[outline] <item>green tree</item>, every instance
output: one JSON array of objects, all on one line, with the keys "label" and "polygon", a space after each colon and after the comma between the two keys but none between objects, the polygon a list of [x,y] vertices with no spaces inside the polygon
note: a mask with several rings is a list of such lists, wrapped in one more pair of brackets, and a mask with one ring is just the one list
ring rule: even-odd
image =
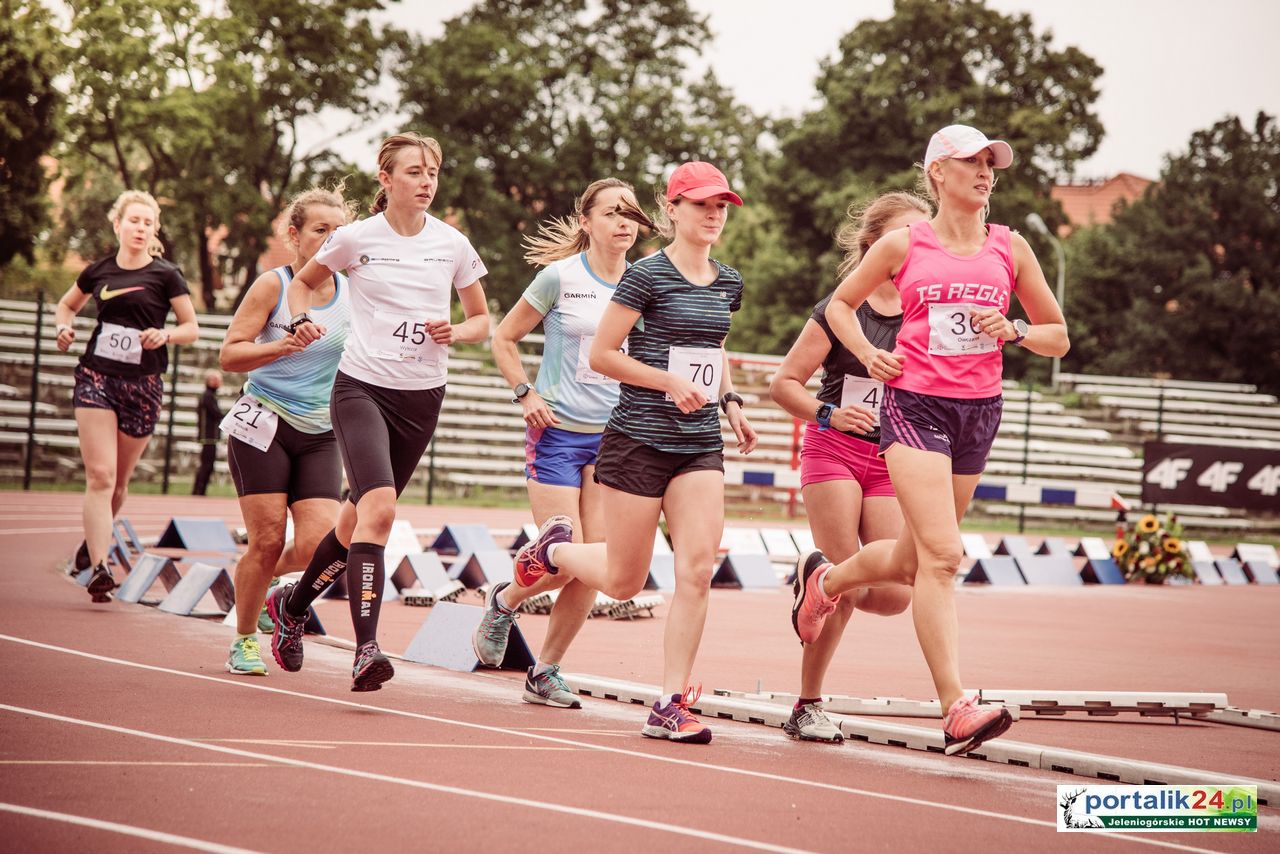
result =
[{"label": "green tree", "polygon": [[1186,152],[1168,159],[1159,181],[1132,205],[1118,209],[1111,225],[1077,231],[1068,241],[1068,315],[1074,345],[1066,363],[1070,369],[1109,374],[1141,375],[1168,374],[1179,378],[1247,382],[1273,392],[1280,391],[1280,352],[1274,344],[1280,323],[1280,134],[1275,117],[1260,112],[1249,126],[1234,116],[1192,135]]},{"label": "green tree", "polygon": [[485,0],[446,24],[442,37],[412,46],[395,70],[409,127],[440,139],[446,156],[436,210],[457,214],[490,269],[489,291],[504,306],[516,300],[533,273],[521,258],[520,238],[545,217],[570,213],[575,196],[592,180],[613,175],[635,183],[641,204],[648,204],[668,165],[693,158],[713,161],[734,179],[752,155],[760,125],[711,74],[694,73],[691,64],[710,37],[705,18],[692,12],[684,0]]},{"label": "green tree", "polygon": [[72,105],[64,154],[75,187],[99,186],[106,171],[121,185],[152,191],[165,207],[165,234],[176,260],[194,265],[208,305],[220,280],[209,239],[218,228],[227,228],[224,245],[231,272],[243,281],[251,277],[273,221],[290,194],[332,155],[326,149],[306,154],[299,150],[298,122],[329,109],[353,117],[354,127],[378,104],[372,94],[381,77],[385,45],[396,35],[375,27],[371,15],[384,7],[384,0],[228,0],[212,5],[192,0],[99,0],[71,3],[69,40],[75,58],[70,67]]},{"label": "green tree", "polygon": [[33,263],[35,241],[48,222],[47,198],[48,168],[42,160],[50,151],[56,139],[63,98],[53,83],[62,66],[61,38],[47,9],[37,2],[3,0],[0,4],[0,269],[18,256]]},{"label": "green tree", "polygon": [[[914,188],[927,143],[933,131],[952,123],[970,124],[1010,143],[1017,154],[1012,168],[1002,171],[992,202],[991,220],[1019,227],[1029,212],[1038,211],[1052,228],[1063,221],[1061,212],[1048,196],[1053,179],[1096,150],[1103,129],[1093,109],[1101,67],[1075,47],[1056,48],[1050,34],[1038,35],[1029,15],[1003,15],[974,0],[896,0],[891,18],[862,22],[841,39],[836,56],[822,63],[816,89],[821,103],[781,133],[780,160],[770,173],[769,199],[774,203],[791,253],[813,260],[807,272],[791,282],[757,280],[758,297],[773,302],[776,317],[803,312],[834,287],[837,262],[833,236],[849,204],[865,202],[883,191]],[[1052,281],[1052,255],[1045,244],[1041,254]],[[1026,235],[1037,246],[1038,236]]]}]

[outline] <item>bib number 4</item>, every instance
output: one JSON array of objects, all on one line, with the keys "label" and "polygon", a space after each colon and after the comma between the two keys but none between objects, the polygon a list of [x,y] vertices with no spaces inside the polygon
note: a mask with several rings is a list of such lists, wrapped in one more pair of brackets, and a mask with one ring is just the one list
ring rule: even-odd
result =
[{"label": "bib number 4", "polygon": [[880,408],[884,393],[883,383],[873,379],[849,375],[845,375],[843,383],[840,408],[845,408],[855,405],[872,411],[873,426],[879,426],[880,416]]}]

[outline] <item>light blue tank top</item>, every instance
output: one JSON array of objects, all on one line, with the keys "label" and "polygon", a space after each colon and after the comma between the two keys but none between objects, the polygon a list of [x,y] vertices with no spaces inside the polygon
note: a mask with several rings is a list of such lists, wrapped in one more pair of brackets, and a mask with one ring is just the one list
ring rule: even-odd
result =
[{"label": "light blue tank top", "polygon": [[[342,273],[334,273],[335,289],[332,299],[325,305],[311,308],[308,312],[315,322],[327,328],[327,333],[302,351],[280,358],[249,373],[244,390],[300,432],[316,434],[331,430],[330,398],[339,362],[342,356],[349,325],[348,281]],[[291,319],[286,294],[293,273],[288,266],[273,269],[281,281],[280,294],[275,310],[256,339],[256,343],[269,343],[286,337]]]}]

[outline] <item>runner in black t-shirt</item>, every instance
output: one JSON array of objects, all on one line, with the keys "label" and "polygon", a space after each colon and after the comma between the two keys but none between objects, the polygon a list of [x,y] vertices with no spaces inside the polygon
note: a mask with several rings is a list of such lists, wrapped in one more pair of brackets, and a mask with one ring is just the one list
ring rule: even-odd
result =
[{"label": "runner in black t-shirt", "polygon": [[[76,556],[77,568],[94,568],[87,588],[94,602],[107,602],[116,584],[106,563],[114,518],[124,502],[130,477],[154,430],[160,410],[163,390],[162,375],[168,365],[167,343],[188,344],[198,336],[197,323],[187,284],[177,267],[159,257],[161,249],[156,237],[160,207],[148,193],[128,190],[117,199],[109,215],[120,244],[116,254],[89,264],[56,306],[57,347],[65,353],[75,341],[74,317],[92,297],[97,305],[97,322],[75,372],[74,404],[86,477],[84,516],[85,540]],[[169,330],[164,325],[171,308],[179,323]]]},{"label": "runner in black t-shirt", "polygon": [[[516,557],[515,581],[525,587],[546,573],[561,572],[612,597],[625,600],[640,591],[647,579],[660,514],[665,516],[674,547],[676,584],[665,640],[662,696],[654,704],[641,734],[679,742],[708,743],[713,734],[690,710],[701,690],[689,684],[706,617],[710,582],[724,522],[724,463],[719,410],[723,408],[742,454],[753,450],[758,438],[741,410],[742,398],[734,393],[723,348],[732,312],[740,308],[743,285],[739,273],[709,257],[727,219],[729,205],[743,203],[719,170],[706,162],[689,162],[674,170],[661,203],[669,224],[659,230],[673,239],[667,247],[627,269],[600,322],[589,354],[590,369],[621,381],[621,396],[601,440],[594,479],[602,486],[607,543],[570,543],[554,516]],[[629,352],[620,351],[625,337]]]},{"label": "runner in black t-shirt", "polygon": [[[878,410],[884,386],[868,377],[866,369],[838,339],[824,317],[830,296],[820,301],[771,382],[771,396],[781,408],[806,422],[801,453],[801,490],[815,545],[826,554],[838,554],[841,561],[857,551],[861,543],[898,537],[904,520],[884,461],[878,454],[879,433]],[[839,743],[843,734],[826,716],[821,704],[823,678],[854,609],[881,615],[899,614],[911,603],[911,590],[903,584],[886,587],[861,588],[841,598],[817,642],[803,645],[800,696],[783,730],[794,739]],[[847,253],[839,274],[846,277],[869,247],[887,232],[929,218],[929,206],[916,195],[899,192],[882,195],[842,227],[837,240]],[[878,347],[892,352],[902,320],[901,297],[892,283],[887,282],[856,310],[864,335]],[[820,364],[824,372],[816,397],[805,386]]]}]

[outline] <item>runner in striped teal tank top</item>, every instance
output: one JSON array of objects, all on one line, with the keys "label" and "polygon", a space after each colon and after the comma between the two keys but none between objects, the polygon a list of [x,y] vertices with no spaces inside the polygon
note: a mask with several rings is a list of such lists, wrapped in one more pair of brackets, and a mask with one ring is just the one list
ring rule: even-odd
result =
[{"label": "runner in striped teal tank top", "polygon": [[[295,199],[284,214],[288,239],[296,249],[292,264],[262,273],[250,287],[229,328],[220,353],[223,370],[249,373],[244,392],[222,423],[228,437],[228,460],[248,533],[248,550],[235,567],[237,633],[227,664],[228,672],[239,675],[266,675],[256,634],[260,630],[271,631],[272,625],[262,606],[274,577],[304,569],[324,536],[336,523],[342,476],[341,461],[329,418],[329,401],[348,326],[347,280],[336,273],[317,295],[318,308],[311,311],[329,329],[329,335],[305,347],[288,331],[290,316],[285,293],[294,271],[302,268],[335,230],[349,220],[349,209],[338,190],[311,189]],[[291,513],[294,527],[293,543],[286,543],[287,518]]]},{"label": "runner in striped teal tank top", "polygon": [[[706,617],[710,579],[724,525],[724,467],[719,412],[722,408],[744,454],[754,450],[757,437],[741,410],[742,399],[734,393],[724,346],[732,313],[741,305],[742,281],[736,271],[711,259],[710,252],[724,228],[729,206],[743,203],[719,170],[706,162],[689,162],[674,170],[661,201],[666,220],[660,231],[673,240],[667,247],[627,269],[602,319],[589,355],[590,368],[622,382],[622,395],[601,441],[594,479],[603,488],[606,544],[568,543],[564,525],[550,519],[536,539],[516,555],[516,582],[527,587],[547,573],[563,573],[618,600],[638,594],[648,577],[660,515],[665,516],[673,544],[676,584],[664,646],[663,687],[641,732],[644,736],[688,743],[709,743],[712,733],[690,710],[701,690],[691,686],[691,674]],[[620,350],[626,338],[630,352]]]}]

